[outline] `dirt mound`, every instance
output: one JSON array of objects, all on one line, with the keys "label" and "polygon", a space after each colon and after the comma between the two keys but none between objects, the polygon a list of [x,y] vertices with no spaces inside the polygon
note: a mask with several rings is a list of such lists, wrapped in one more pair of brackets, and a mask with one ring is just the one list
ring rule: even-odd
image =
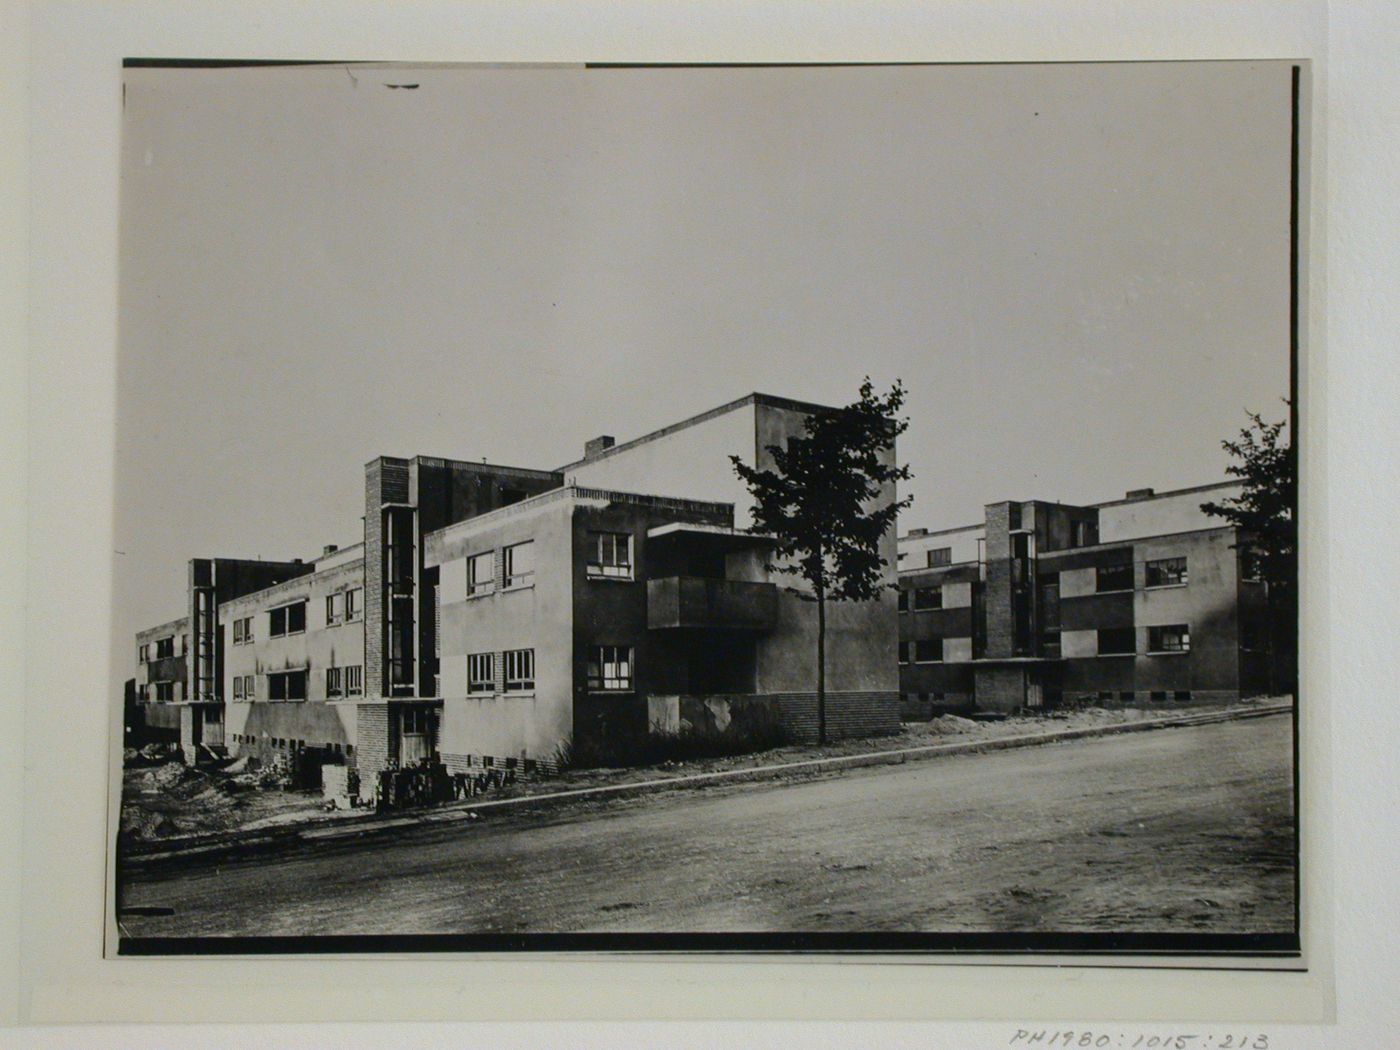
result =
[{"label": "dirt mound", "polygon": [[931,720],[927,723],[927,731],[934,735],[952,735],[970,732],[976,729],[979,724],[973,720],[950,714],[945,714]]}]

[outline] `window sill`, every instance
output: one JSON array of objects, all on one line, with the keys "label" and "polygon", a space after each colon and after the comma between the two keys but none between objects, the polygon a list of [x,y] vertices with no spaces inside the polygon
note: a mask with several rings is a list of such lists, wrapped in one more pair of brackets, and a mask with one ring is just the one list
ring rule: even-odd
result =
[{"label": "window sill", "polygon": [[532,579],[524,582],[510,584],[506,585],[501,588],[502,593],[526,590],[534,588],[534,583]]},{"label": "window sill", "polygon": [[1095,654],[1095,658],[1112,658],[1135,657],[1140,654],[1135,651],[1130,652],[1112,652],[1106,653],[1100,652]]},{"label": "window sill", "polygon": [[1150,656],[1186,656],[1190,654],[1190,649],[1182,649],[1180,650],[1149,650],[1144,654]]},{"label": "window sill", "polygon": [[496,593],[496,588],[492,588],[479,590],[474,592],[468,592],[462,600],[464,602],[470,602],[490,597]]},{"label": "window sill", "polygon": [[921,666],[938,665],[946,662],[942,660],[916,660],[913,665],[916,666]]},{"label": "window sill", "polygon": [[632,696],[636,695],[636,689],[610,689],[588,688],[587,692],[591,696]]},{"label": "window sill", "polygon": [[602,574],[597,574],[589,572],[585,575],[589,581],[620,583],[632,583],[636,582],[635,574],[624,576],[614,576]]},{"label": "window sill", "polygon": [[[495,695],[501,698],[534,698],[536,694],[534,690],[516,691],[507,690]],[[485,694],[476,694],[480,696]]]},{"label": "window sill", "polygon": [[1186,588],[1189,584],[1189,582],[1152,585],[1146,585],[1144,588],[1145,591],[1154,591]]},{"label": "window sill", "polygon": [[[1137,588],[1131,587],[1116,588],[1101,590],[1097,590],[1092,593],[1095,595],[1122,594],[1132,593]],[[1062,598],[1067,597],[1062,595]]]}]

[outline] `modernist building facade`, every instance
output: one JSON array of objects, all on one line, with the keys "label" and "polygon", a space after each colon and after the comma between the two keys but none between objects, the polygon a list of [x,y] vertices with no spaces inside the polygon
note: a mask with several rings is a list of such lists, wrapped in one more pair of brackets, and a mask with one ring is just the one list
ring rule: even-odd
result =
[{"label": "modernist building facade", "polygon": [[1052,705],[1061,701],[1172,702],[1224,700],[1265,693],[1269,685],[1267,586],[1255,578],[1238,530],[1204,514],[1200,503],[1230,495],[1237,482],[1159,493],[1139,489],[1118,500],[1084,507],[1039,501],[991,503],[980,524],[935,532],[916,529],[899,538],[900,678],[905,717],[969,708],[1004,711]]},{"label": "modernist building facade", "polygon": [[[503,765],[526,772],[551,766],[585,743],[625,744],[647,733],[768,722],[799,740],[815,732],[815,608],[788,590],[799,581],[766,567],[769,541],[748,532],[750,498],[728,457],[767,467],[767,447],[801,434],[807,417],[825,407],[754,394],[621,445],[604,436],[587,442],[583,458],[550,471],[426,457],[381,457],[367,464],[363,542],[306,562],[192,561],[187,616],[138,635],[138,697],[155,721],[176,709],[185,753],[274,754],[311,750],[369,773],[437,758],[456,771]],[[897,731],[899,721],[898,619],[894,592],[896,537],[884,540],[890,592],[878,601],[832,605],[828,617],[828,730],[835,736]]]}]

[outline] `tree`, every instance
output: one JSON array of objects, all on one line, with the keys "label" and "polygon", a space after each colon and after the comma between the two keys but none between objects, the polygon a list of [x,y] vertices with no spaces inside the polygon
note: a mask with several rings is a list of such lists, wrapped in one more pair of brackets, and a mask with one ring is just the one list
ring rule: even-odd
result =
[{"label": "tree", "polygon": [[1291,688],[1297,648],[1298,573],[1296,505],[1297,489],[1296,453],[1285,431],[1286,421],[1266,423],[1259,413],[1246,412],[1250,422],[1236,440],[1222,441],[1222,447],[1235,459],[1225,471],[1243,482],[1240,495],[1217,502],[1204,502],[1200,508],[1206,513],[1224,519],[1241,531],[1238,544],[1260,579],[1267,583],[1274,689]]},{"label": "tree", "polygon": [[889,465],[884,458],[909,423],[896,417],[906,395],[898,379],[886,396],[875,396],[869,377],[860,386],[859,399],[845,408],[816,412],[805,419],[803,436],[790,438],[786,447],[766,446],[774,469],[758,469],[731,455],[733,467],[756,501],[750,531],[771,534],[777,540],[769,570],[794,572],[808,588],[788,587],[794,595],[817,604],[817,683],[818,743],[826,744],[825,661],[827,601],[870,601],[894,586],[883,583],[887,561],[879,555],[879,543],[911,498],[874,505],[886,485],[912,478],[908,468]]}]

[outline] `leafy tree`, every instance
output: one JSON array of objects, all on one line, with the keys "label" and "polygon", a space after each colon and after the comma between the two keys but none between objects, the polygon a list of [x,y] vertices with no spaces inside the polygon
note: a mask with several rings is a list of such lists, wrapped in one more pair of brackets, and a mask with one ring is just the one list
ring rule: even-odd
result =
[{"label": "leafy tree", "polygon": [[1238,546],[1267,586],[1275,689],[1291,688],[1297,645],[1297,574],[1298,570],[1296,506],[1297,490],[1296,452],[1285,431],[1286,421],[1265,422],[1260,414],[1247,412],[1250,423],[1235,440],[1222,441],[1222,447],[1235,459],[1225,471],[1243,482],[1239,496],[1200,505],[1203,512],[1224,519],[1241,531]]},{"label": "leafy tree", "polygon": [[911,498],[873,506],[885,486],[911,478],[909,468],[892,466],[883,460],[909,422],[896,418],[906,395],[898,379],[886,396],[876,396],[868,376],[860,386],[859,399],[845,408],[818,412],[806,418],[804,436],[790,438],[786,447],[767,446],[774,468],[759,470],[731,455],[731,463],[756,501],[750,531],[772,534],[777,540],[769,570],[791,571],[807,584],[807,588],[787,588],[802,599],[816,602],[818,615],[817,660],[818,742],[826,744],[825,659],[827,601],[871,601],[893,586],[883,583],[887,561],[879,555],[879,543]]}]

